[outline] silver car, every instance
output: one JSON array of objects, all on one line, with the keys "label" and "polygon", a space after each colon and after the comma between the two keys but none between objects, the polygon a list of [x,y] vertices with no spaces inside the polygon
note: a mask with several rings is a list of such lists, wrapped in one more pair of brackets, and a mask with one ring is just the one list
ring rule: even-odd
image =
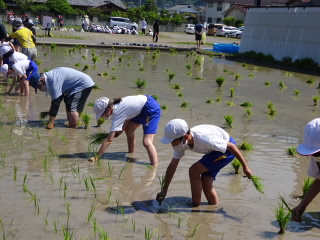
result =
[{"label": "silver car", "polygon": [[195,34],[195,25],[193,24],[186,24],[184,30],[185,33],[190,34]]},{"label": "silver car", "polygon": [[231,33],[237,29],[237,28],[230,26],[219,26],[216,33],[216,36],[220,36],[229,37]]},{"label": "silver car", "polygon": [[138,27],[137,23],[133,22],[130,21],[130,19],[122,17],[110,17],[110,23],[109,25],[112,29],[114,26],[125,27],[132,30],[137,30],[138,28]]}]

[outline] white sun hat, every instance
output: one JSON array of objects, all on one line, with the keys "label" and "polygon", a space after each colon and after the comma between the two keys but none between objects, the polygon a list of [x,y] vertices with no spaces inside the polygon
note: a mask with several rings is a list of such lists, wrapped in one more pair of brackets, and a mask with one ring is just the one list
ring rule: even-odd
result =
[{"label": "white sun hat", "polygon": [[306,156],[311,155],[320,151],[320,118],[316,118],[308,123],[305,127],[304,130],[304,142],[300,144],[297,148],[297,152],[302,155]]},{"label": "white sun hat", "polygon": [[98,99],[97,99],[94,105],[94,111],[96,114],[96,120],[97,120],[101,117],[108,105],[109,101],[110,100],[106,97],[102,97]]},{"label": "white sun hat", "polygon": [[186,121],[182,119],[174,119],[170,121],[169,121],[166,126],[164,130],[164,136],[160,141],[161,143],[166,144],[171,143],[172,141],[185,135],[188,131],[189,130],[188,125]]}]

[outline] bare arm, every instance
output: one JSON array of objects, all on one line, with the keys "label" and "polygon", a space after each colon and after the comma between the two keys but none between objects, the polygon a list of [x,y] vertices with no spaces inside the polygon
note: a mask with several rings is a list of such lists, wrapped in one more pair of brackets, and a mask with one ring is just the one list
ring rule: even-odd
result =
[{"label": "bare arm", "polygon": [[241,152],[236,145],[230,142],[228,142],[227,146],[227,150],[228,150],[241,162],[243,169],[244,172],[249,179],[251,179],[252,173],[246,161]]},{"label": "bare arm", "polygon": [[88,161],[90,161],[94,162],[100,158],[111,144],[116,135],[117,132],[113,132],[115,131],[111,132],[110,132],[107,139],[103,142],[97,154],[96,155],[96,156],[89,158]]}]

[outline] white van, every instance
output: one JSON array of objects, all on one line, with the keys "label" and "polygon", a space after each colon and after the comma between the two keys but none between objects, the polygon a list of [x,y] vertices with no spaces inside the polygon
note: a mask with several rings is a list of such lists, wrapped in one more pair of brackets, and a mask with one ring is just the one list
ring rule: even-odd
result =
[{"label": "white van", "polygon": [[130,19],[121,17],[110,17],[110,23],[109,25],[112,29],[114,26],[125,27],[132,30],[137,30],[138,28],[138,24],[134,22],[131,22]]}]

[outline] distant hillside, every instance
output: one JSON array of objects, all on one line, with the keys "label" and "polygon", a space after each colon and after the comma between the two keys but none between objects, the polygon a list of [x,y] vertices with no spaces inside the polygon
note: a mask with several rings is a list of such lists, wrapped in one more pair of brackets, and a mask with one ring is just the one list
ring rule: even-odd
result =
[{"label": "distant hillside", "polygon": [[[205,4],[204,0],[164,0],[155,0],[157,3],[158,8],[162,9],[167,8],[169,8],[179,4],[189,4],[195,6],[204,6]],[[138,7],[145,4],[145,0],[123,0],[123,1],[127,7]]]}]

